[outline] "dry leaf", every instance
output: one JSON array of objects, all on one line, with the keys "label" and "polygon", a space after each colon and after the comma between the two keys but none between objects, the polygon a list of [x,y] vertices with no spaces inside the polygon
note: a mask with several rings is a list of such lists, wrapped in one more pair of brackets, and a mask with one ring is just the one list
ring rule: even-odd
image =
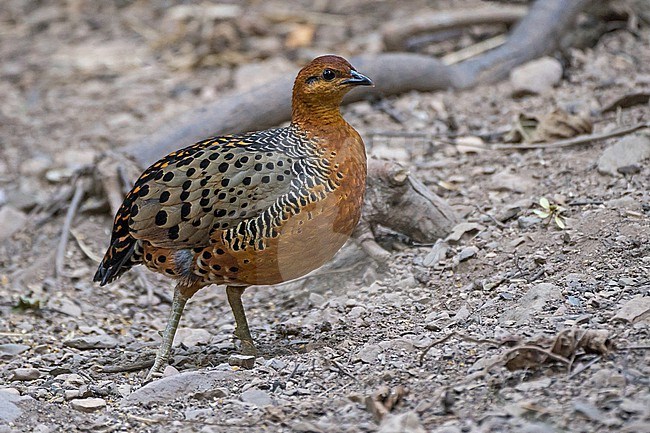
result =
[{"label": "dry leaf", "polygon": [[527,341],[511,349],[504,354],[505,366],[510,370],[539,367],[543,364],[560,361],[568,365],[571,359],[582,351],[586,353],[593,353],[604,355],[610,352],[614,346],[607,330],[586,330],[574,328],[560,332],[555,338],[541,337]]},{"label": "dry leaf", "polygon": [[561,109],[557,109],[552,112],[539,117],[520,113],[513,128],[506,136],[504,140],[508,142],[522,142],[531,143],[546,142],[569,138],[583,134],[591,133],[593,126],[589,119],[579,115],[573,115]]}]

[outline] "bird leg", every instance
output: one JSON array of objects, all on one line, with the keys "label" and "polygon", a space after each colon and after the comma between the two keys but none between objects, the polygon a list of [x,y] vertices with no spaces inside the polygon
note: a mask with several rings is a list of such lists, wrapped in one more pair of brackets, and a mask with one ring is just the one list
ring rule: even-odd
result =
[{"label": "bird leg", "polygon": [[242,354],[256,356],[257,352],[252,338],[250,332],[241,298],[241,297],[246,287],[226,286],[227,297],[230,305],[236,322],[236,326],[234,334],[241,342],[241,350]]},{"label": "bird leg", "polygon": [[162,335],[162,341],[155,358],[154,364],[145,379],[145,383],[150,381],[162,375],[162,370],[167,363],[169,358],[174,337],[183,311],[186,303],[190,296],[185,295],[178,284],[175,288],[170,315],[165,329]]}]

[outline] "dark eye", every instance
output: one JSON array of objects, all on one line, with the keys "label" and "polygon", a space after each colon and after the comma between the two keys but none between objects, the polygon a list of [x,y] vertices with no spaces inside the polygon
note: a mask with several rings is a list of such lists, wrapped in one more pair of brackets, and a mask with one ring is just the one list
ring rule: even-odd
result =
[{"label": "dark eye", "polygon": [[334,71],[330,69],[325,69],[322,74],[323,79],[327,81],[330,81],[334,79],[336,75]]}]

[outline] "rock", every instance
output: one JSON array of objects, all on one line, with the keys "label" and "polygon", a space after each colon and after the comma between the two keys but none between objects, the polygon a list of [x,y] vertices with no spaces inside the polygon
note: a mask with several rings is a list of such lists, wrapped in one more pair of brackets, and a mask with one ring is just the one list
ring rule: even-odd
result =
[{"label": "rock", "polygon": [[379,345],[383,350],[389,350],[410,352],[414,350],[414,344],[410,341],[403,338],[394,339],[380,342]]},{"label": "rock", "polygon": [[253,405],[258,407],[271,406],[273,402],[270,396],[265,392],[258,389],[252,388],[245,391],[241,394],[241,400],[245,402]]},{"label": "rock", "polygon": [[70,406],[74,409],[83,412],[93,412],[104,408],[107,404],[105,400],[101,398],[86,398],[84,399],[77,399],[70,401]]},{"label": "rock", "polygon": [[12,422],[22,415],[22,410],[19,406],[19,403],[23,401],[33,401],[32,397],[24,396],[20,396],[18,390],[11,388],[6,388],[4,389],[0,389],[0,421],[7,423]]},{"label": "rock", "polygon": [[470,317],[471,313],[469,309],[465,303],[459,310],[458,310],[453,318],[454,322],[463,322],[468,318]]},{"label": "rock", "polygon": [[467,260],[475,256],[479,249],[475,246],[469,246],[464,248],[463,248],[459,254],[458,253],[458,258],[459,262],[462,262]]},{"label": "rock", "polygon": [[63,342],[64,346],[75,348],[80,350],[99,349],[113,348],[117,346],[117,340],[110,336],[105,334],[94,335],[74,337]]},{"label": "rock", "polygon": [[7,239],[24,227],[27,221],[27,216],[22,212],[9,205],[4,205],[0,210],[0,241]]},{"label": "rock", "polygon": [[522,229],[526,229],[533,226],[538,224],[542,221],[539,217],[533,216],[522,216],[517,219],[518,226]]},{"label": "rock", "polygon": [[355,357],[355,360],[360,360],[366,363],[372,363],[376,361],[378,356],[382,353],[383,349],[379,345],[375,344],[367,344],[358,351]]},{"label": "rock", "polygon": [[316,307],[320,307],[324,305],[326,301],[325,297],[317,293],[313,292],[312,291],[309,295],[309,300],[311,304],[312,305]]},{"label": "rock", "polygon": [[276,370],[276,371],[280,371],[286,367],[286,363],[283,361],[279,359],[275,358],[271,358],[265,362],[265,366],[270,367]]},{"label": "rock", "polygon": [[549,378],[545,378],[537,380],[518,383],[515,387],[515,389],[522,392],[527,392],[546,388],[550,386],[553,381]]},{"label": "rock", "polygon": [[427,267],[433,267],[437,265],[440,261],[444,259],[449,248],[449,246],[446,242],[441,239],[438,239],[427,255],[423,260],[423,265]]},{"label": "rock", "polygon": [[602,174],[616,176],[620,175],[619,169],[634,165],[638,165],[644,160],[650,157],[650,139],[647,135],[636,134],[627,136],[605,149],[598,161],[598,171]]},{"label": "rock", "polygon": [[454,243],[458,242],[462,239],[467,240],[472,238],[478,234],[481,231],[485,229],[485,227],[477,223],[472,223],[465,222],[455,225],[452,231],[445,240]]},{"label": "rock", "polygon": [[510,79],[513,89],[513,95],[518,96],[529,94],[542,94],[548,91],[562,79],[562,66],[560,62],[554,58],[548,57],[543,57],[538,59],[528,62],[513,69],[510,73]]},{"label": "rock", "polygon": [[622,306],[612,320],[620,320],[632,323],[637,323],[642,321],[650,323],[650,296],[646,296],[639,294],[628,301]]},{"label": "rock", "polygon": [[15,369],[11,378],[12,381],[29,381],[38,379],[41,375],[40,371],[35,368],[19,368]]},{"label": "rock", "polygon": [[178,374],[181,373],[175,367],[171,365],[167,365],[164,369],[162,374],[164,378],[165,377],[166,377]]},{"label": "rock", "polygon": [[195,395],[208,393],[223,384],[227,384],[232,383],[235,379],[245,381],[249,379],[246,370],[241,370],[237,372],[220,370],[213,370],[209,371],[197,371],[183,372],[151,382],[129,394],[121,403],[122,406],[138,404],[165,403],[175,400],[180,396],[187,395]]},{"label": "rock", "polygon": [[548,283],[541,283],[532,287],[528,291],[517,303],[516,307],[509,309],[500,316],[499,321],[502,323],[509,321],[513,321],[519,325],[527,322],[532,318],[541,312],[548,302],[562,299],[562,292],[558,286]]},{"label": "rock", "polygon": [[211,338],[211,334],[207,330],[199,328],[179,328],[176,333],[174,339],[173,346],[176,347],[182,344],[188,347],[191,347],[199,345],[204,345],[208,344]]},{"label": "rock", "polygon": [[525,193],[535,187],[536,183],[532,178],[520,176],[516,174],[505,172],[499,172],[492,175],[488,185],[489,189],[497,191],[510,191],[520,193]]},{"label": "rock", "polygon": [[398,432],[403,433],[426,433],[426,431],[422,425],[418,415],[413,410],[405,413],[397,415],[389,414],[385,415],[378,429],[378,433],[394,433]]},{"label": "rock", "polygon": [[236,366],[247,369],[253,369],[255,362],[255,356],[238,354],[234,354],[229,357],[228,364],[232,366]]},{"label": "rock", "polygon": [[7,359],[24,352],[28,350],[31,347],[23,344],[19,344],[7,343],[5,344],[0,344],[0,359]]}]

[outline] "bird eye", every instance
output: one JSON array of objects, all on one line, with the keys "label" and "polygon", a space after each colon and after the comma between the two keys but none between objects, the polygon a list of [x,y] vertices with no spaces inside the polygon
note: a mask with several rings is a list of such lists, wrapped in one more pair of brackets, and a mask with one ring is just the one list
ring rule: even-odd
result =
[{"label": "bird eye", "polygon": [[325,69],[322,74],[323,79],[327,81],[330,81],[334,79],[336,75],[334,71],[328,68],[329,69]]}]

